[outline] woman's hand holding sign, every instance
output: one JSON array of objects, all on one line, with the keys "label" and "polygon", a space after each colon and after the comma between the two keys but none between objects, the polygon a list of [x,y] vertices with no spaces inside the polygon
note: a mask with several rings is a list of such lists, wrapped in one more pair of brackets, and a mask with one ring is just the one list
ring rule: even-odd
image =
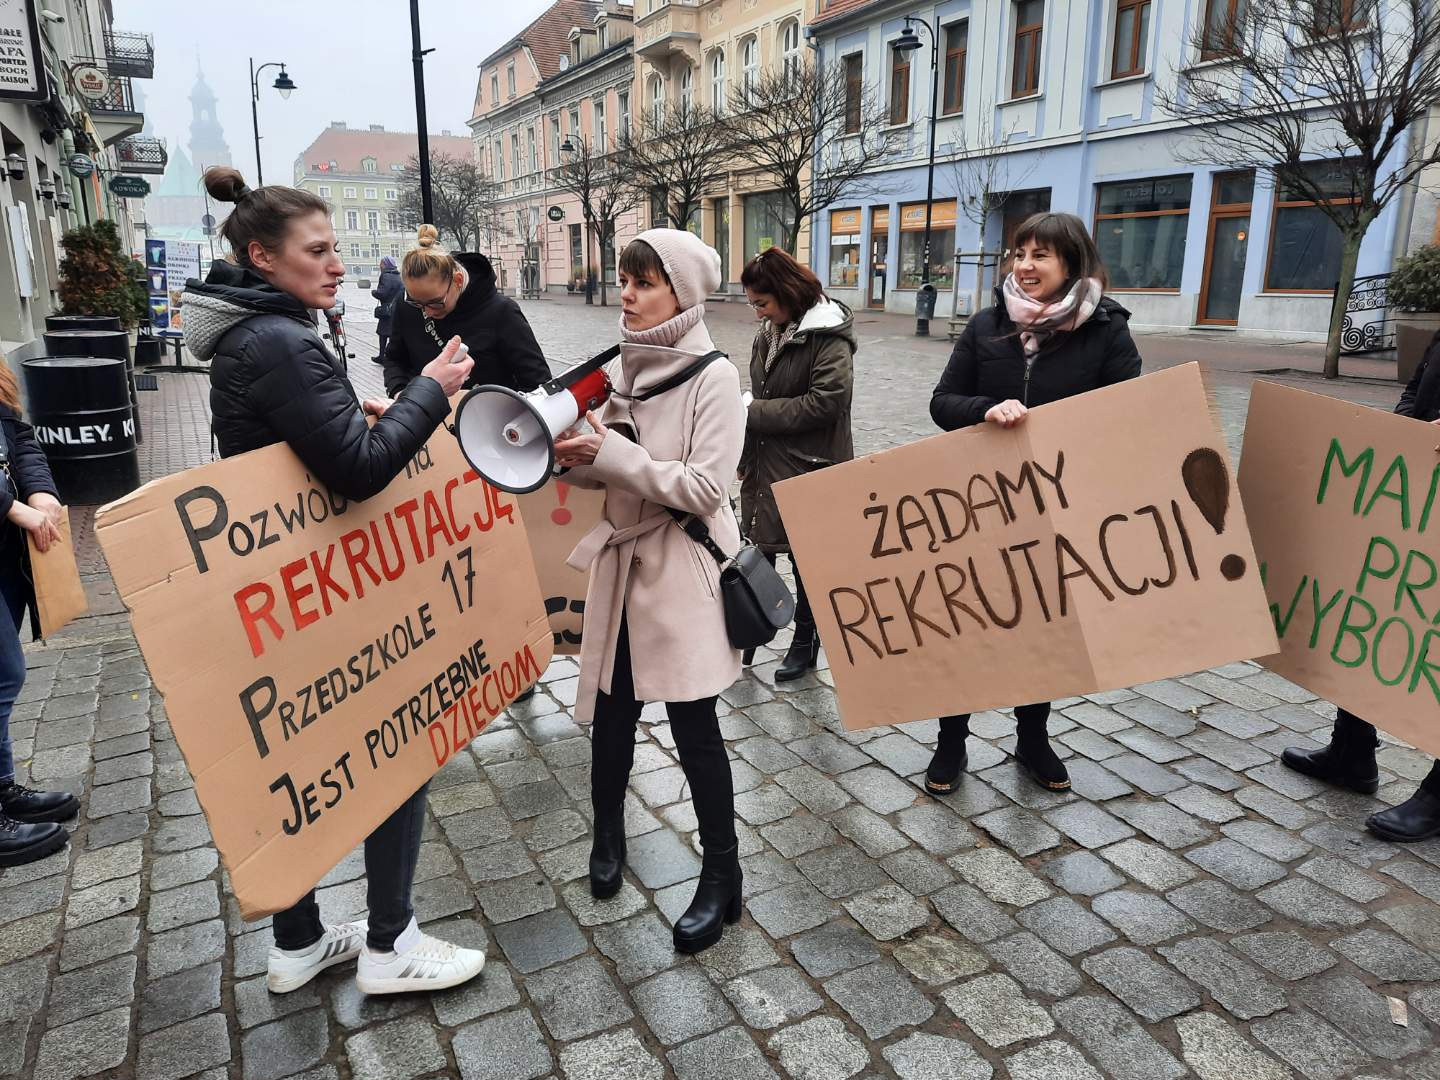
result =
[{"label": "woman's hand holding sign", "polygon": [[984,419],[988,422],[995,423],[1005,428],[1010,428],[1022,423],[1028,414],[1028,408],[1019,401],[1014,399],[1008,399],[990,408],[986,413]]}]

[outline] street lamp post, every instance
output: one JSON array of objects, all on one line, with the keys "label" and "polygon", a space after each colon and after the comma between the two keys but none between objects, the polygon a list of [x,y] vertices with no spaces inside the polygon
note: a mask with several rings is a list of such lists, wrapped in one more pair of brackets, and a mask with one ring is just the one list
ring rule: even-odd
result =
[{"label": "street lamp post", "polygon": [[260,137],[258,131],[258,102],[259,96],[258,75],[269,67],[278,67],[280,71],[272,86],[279,91],[282,98],[287,99],[296,86],[287,73],[284,62],[268,62],[257,68],[252,57],[250,61],[250,77],[252,93],[252,126],[254,139],[256,163],[256,186],[263,185],[263,171],[260,152]]},{"label": "street lamp post", "polygon": [[[594,282],[591,267],[591,234],[589,208],[586,206],[581,208],[584,221],[585,238],[584,247],[584,267],[585,271],[584,288],[586,304],[593,305]],[[571,136],[567,134],[560,148],[561,153],[573,154],[579,152],[581,148],[571,141]]]},{"label": "street lamp post", "polygon": [[[930,318],[933,314],[934,289],[930,282],[933,190],[936,138],[936,119],[938,92],[938,33],[927,19],[906,15],[901,36],[894,42],[893,49],[910,54],[921,46],[921,42],[912,24],[923,25],[931,39],[931,104],[929,120],[929,146],[927,170],[926,212],[923,239],[922,278],[917,300],[916,336],[928,336]],[[927,314],[924,304],[930,304]]]}]

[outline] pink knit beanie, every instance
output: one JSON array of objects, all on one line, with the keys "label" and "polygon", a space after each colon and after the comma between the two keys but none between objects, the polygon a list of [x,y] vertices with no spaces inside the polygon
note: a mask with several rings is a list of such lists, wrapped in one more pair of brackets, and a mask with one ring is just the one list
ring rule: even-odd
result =
[{"label": "pink knit beanie", "polygon": [[718,289],[721,279],[721,262],[718,252],[689,231],[663,228],[655,228],[641,233],[636,239],[650,245],[656,252],[669,278],[681,310],[686,310],[704,303],[707,297]]}]

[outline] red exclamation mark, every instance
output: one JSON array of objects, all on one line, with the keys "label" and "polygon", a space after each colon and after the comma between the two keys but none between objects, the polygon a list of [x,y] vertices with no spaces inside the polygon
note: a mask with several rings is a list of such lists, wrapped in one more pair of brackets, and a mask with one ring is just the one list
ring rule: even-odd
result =
[{"label": "red exclamation mark", "polygon": [[552,522],[558,526],[564,526],[570,523],[573,516],[571,512],[564,507],[570,485],[556,481],[556,492],[559,506],[551,512]]}]

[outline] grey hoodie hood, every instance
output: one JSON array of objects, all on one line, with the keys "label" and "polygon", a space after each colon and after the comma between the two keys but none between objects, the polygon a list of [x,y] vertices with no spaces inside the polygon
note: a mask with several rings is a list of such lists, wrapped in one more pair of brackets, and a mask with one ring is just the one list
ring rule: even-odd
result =
[{"label": "grey hoodie hood", "polygon": [[183,335],[186,346],[198,360],[209,363],[226,333],[241,322],[260,314],[278,314],[296,319],[314,327],[313,317],[293,296],[276,288],[252,270],[218,259],[213,264],[205,282],[192,279],[187,281],[183,299],[184,323]]}]

